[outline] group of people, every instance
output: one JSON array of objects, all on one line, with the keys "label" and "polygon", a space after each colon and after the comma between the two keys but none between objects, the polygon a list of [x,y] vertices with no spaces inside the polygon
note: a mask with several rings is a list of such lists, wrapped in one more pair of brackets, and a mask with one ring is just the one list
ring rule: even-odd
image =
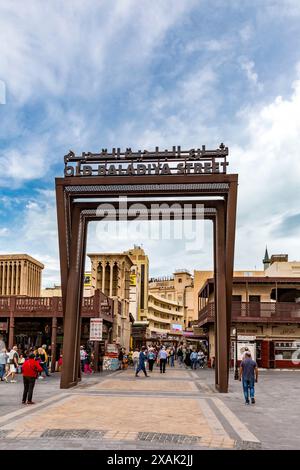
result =
[{"label": "group of people", "polygon": [[197,349],[190,346],[190,347],[179,346],[178,350],[177,351],[177,355],[180,366],[181,365],[185,364],[186,367],[191,367],[192,369],[203,368],[206,366],[207,362],[207,357],[205,351],[199,348]]},{"label": "group of people", "polygon": [[144,345],[139,352],[138,348],[133,354],[133,363],[135,372],[135,376],[138,377],[139,372],[142,371],[146,377],[150,377],[147,373],[146,365],[148,361],[148,366],[149,372],[153,372],[153,368],[155,361],[160,368],[160,373],[165,373],[166,369],[166,365],[168,360],[168,354],[166,348],[163,346],[159,349],[152,347],[146,348]]},{"label": "group of people", "polygon": [[16,374],[23,374],[23,368],[26,361],[30,355],[33,355],[35,360],[39,363],[41,369],[38,376],[40,379],[44,379],[47,376],[49,376],[47,346],[43,345],[42,347],[36,348],[32,348],[26,352],[20,352],[16,344],[9,352],[5,347],[1,347],[0,354],[0,380],[5,382],[16,383]]},{"label": "group of people", "polygon": [[[81,345],[80,348],[80,358],[81,370],[83,373],[88,375],[94,373],[95,369],[96,370],[101,372],[103,368],[103,352],[101,348],[99,348],[98,355],[98,362],[99,363],[95,364],[95,355],[96,357],[94,350],[88,347]],[[96,368],[94,367],[97,366]]]},{"label": "group of people", "polygon": [[48,369],[48,362],[47,345],[37,348],[32,348],[25,353],[21,353],[15,344],[8,352],[5,347],[2,347],[0,353],[0,379],[5,382],[16,383],[16,374],[22,374],[24,387],[22,399],[22,404],[34,405],[32,399],[36,378],[42,379],[46,376],[50,376]]},{"label": "group of people", "polygon": [[[152,346],[148,348],[144,345],[141,350],[137,349],[132,353],[132,362],[137,376],[141,370],[147,377],[146,366],[148,362],[148,371],[152,373],[155,362],[160,368],[160,373],[165,373],[167,363],[171,367],[175,367],[175,359],[178,359],[180,365],[185,363],[187,367],[189,366],[196,369],[198,363],[203,368],[205,361],[205,355],[203,351],[190,350],[184,349],[181,345],[177,350],[173,347],[166,348],[165,346]],[[186,360],[187,357],[189,361]]]}]

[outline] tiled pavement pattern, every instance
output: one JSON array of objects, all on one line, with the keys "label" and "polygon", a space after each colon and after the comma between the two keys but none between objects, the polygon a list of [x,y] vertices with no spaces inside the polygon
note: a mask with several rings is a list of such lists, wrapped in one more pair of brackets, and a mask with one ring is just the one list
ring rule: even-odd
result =
[{"label": "tiled pavement pattern", "polygon": [[[235,449],[276,448],[272,435],[278,436],[277,443],[286,442],[290,428],[285,421],[289,416],[294,432],[290,448],[300,448],[300,441],[296,415],[293,410],[290,394],[294,396],[293,390],[300,387],[300,373],[267,371],[263,372],[257,389],[259,402],[254,406],[245,406],[243,402],[240,383],[232,381],[229,394],[216,394],[213,385],[213,371],[207,370],[190,371],[178,368],[172,369],[168,368],[166,374],[160,374],[156,368],[150,378],[141,377],[135,378],[132,370],[87,377],[75,389],[59,390],[58,376],[37,383],[34,398],[38,404],[33,407],[19,405],[21,393],[21,384],[0,384],[0,449],[174,449]],[[283,387],[280,377],[291,387],[287,389],[288,394],[278,408],[278,396],[282,396]],[[280,418],[279,425],[273,429],[269,427],[275,421],[272,411]],[[12,411],[12,402],[17,403]],[[281,408],[285,411],[283,420]],[[293,442],[298,442],[298,447],[294,446]],[[270,403],[270,394],[274,399]],[[279,436],[283,432],[284,440]],[[284,424],[285,428],[280,427],[280,423]],[[45,401],[40,400],[47,396]]]}]

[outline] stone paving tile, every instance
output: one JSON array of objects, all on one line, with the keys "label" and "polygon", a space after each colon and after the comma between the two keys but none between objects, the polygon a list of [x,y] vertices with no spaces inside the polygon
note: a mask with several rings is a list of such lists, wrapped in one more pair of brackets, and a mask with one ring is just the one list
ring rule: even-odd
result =
[{"label": "stone paving tile", "polygon": [[124,432],[131,430],[140,431],[148,431],[152,429],[159,429],[159,432],[176,433],[179,429],[190,435],[200,435],[204,432],[210,432],[209,425],[198,404],[197,400],[189,398],[159,398],[154,402],[153,397],[144,397],[141,402],[135,397],[102,397],[86,396],[84,400],[80,397],[72,395],[62,403],[39,411],[30,417],[22,419],[16,426],[20,432],[24,430],[47,429],[77,429],[88,428],[97,430],[109,429],[113,428]]},{"label": "stone paving tile", "polygon": [[142,376],[137,378],[133,377],[131,381],[124,381],[119,379],[115,379],[107,380],[99,384],[95,385],[90,388],[91,391],[96,390],[115,390],[138,391],[163,391],[182,392],[197,391],[197,388],[193,382],[185,382],[178,380],[172,380],[168,381],[158,380],[152,381],[151,377],[147,378]]},{"label": "stone paving tile", "polygon": [[[280,425],[270,433],[267,427],[267,422],[274,422],[274,416],[278,410],[278,400],[282,395],[281,376],[267,373],[261,375],[257,390],[257,405],[246,408],[243,403],[240,383],[231,380],[230,393],[225,395],[215,393],[213,383],[213,371],[203,370],[192,371],[168,368],[165,376],[155,371],[150,379],[132,377],[132,370],[122,371],[104,376],[95,376],[84,378],[82,383],[73,390],[63,391],[66,395],[66,400],[33,410],[26,411],[26,415],[21,417],[17,416],[8,423],[3,425],[0,431],[7,431],[1,438],[0,449],[30,448],[127,449],[166,449],[164,440],[140,441],[137,436],[141,432],[176,435],[181,434],[201,438],[196,446],[190,443],[187,448],[215,449],[233,448],[238,449],[253,449],[253,444],[239,439],[231,425],[224,419],[220,428],[220,413],[213,418],[210,412],[216,411],[209,402],[209,397],[217,396],[263,443],[263,448],[272,448],[276,439],[286,449],[289,445],[289,436],[282,438],[281,423],[285,427],[292,417],[293,443],[300,442],[298,426],[292,410],[292,404],[299,402],[299,393],[297,387],[297,374],[286,373],[287,385],[292,391],[284,401],[280,400]],[[80,436],[59,439],[39,437],[46,429],[78,430],[87,429],[102,432],[100,439],[86,439]],[[58,393],[59,375],[56,380],[51,377],[46,386],[46,381],[38,381],[36,397],[45,398]],[[20,383],[14,385],[12,397],[20,397],[21,391]],[[131,396],[111,396],[110,391],[113,383],[113,393],[125,393],[124,388],[133,388],[126,391]],[[198,395],[203,400],[211,411],[205,413],[199,399],[191,395]],[[0,398],[7,397],[8,385],[0,388]],[[186,448],[177,442],[173,449]],[[262,440],[262,430],[269,439]],[[12,439],[7,433],[16,433]],[[186,395],[190,384],[190,396]],[[11,408],[9,404],[5,409],[9,412]],[[148,393],[153,396],[140,397]],[[11,395],[7,401],[11,403]],[[176,397],[171,393],[177,393]]]}]

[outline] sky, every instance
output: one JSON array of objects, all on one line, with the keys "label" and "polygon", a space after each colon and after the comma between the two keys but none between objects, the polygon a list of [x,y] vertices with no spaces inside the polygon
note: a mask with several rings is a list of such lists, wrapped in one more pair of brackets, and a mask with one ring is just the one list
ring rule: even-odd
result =
[{"label": "sky", "polygon": [[[54,179],[63,175],[63,156],[71,149],[78,153],[112,147],[152,149],[156,146],[167,148],[177,144],[186,149],[203,146],[216,149],[222,141],[229,147],[229,172],[239,174],[239,181],[235,265],[236,269],[261,269],[266,244],[270,253],[288,253],[290,260],[299,260],[300,218],[300,0],[122,0],[110,1],[82,0],[44,2],[35,0],[0,0],[0,253],[27,253],[44,263],[43,285],[48,286],[60,283]],[[188,249],[186,240],[152,240],[145,223],[140,231],[129,229],[130,235],[122,230],[118,237],[106,236],[96,223],[89,227],[88,252],[122,251],[141,243],[150,259],[150,272],[152,276],[169,275],[176,269],[210,269],[212,265],[211,226],[203,221],[201,230],[202,242],[198,252]]]}]

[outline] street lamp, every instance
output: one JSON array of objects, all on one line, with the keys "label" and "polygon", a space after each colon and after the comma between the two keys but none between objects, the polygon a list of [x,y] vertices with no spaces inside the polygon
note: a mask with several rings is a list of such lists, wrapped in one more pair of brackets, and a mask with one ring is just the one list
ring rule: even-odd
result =
[{"label": "street lamp", "polygon": [[233,329],[233,333],[235,336],[235,365],[234,376],[234,380],[239,380],[238,360],[237,348],[238,346],[238,339],[237,328],[235,328]]}]

